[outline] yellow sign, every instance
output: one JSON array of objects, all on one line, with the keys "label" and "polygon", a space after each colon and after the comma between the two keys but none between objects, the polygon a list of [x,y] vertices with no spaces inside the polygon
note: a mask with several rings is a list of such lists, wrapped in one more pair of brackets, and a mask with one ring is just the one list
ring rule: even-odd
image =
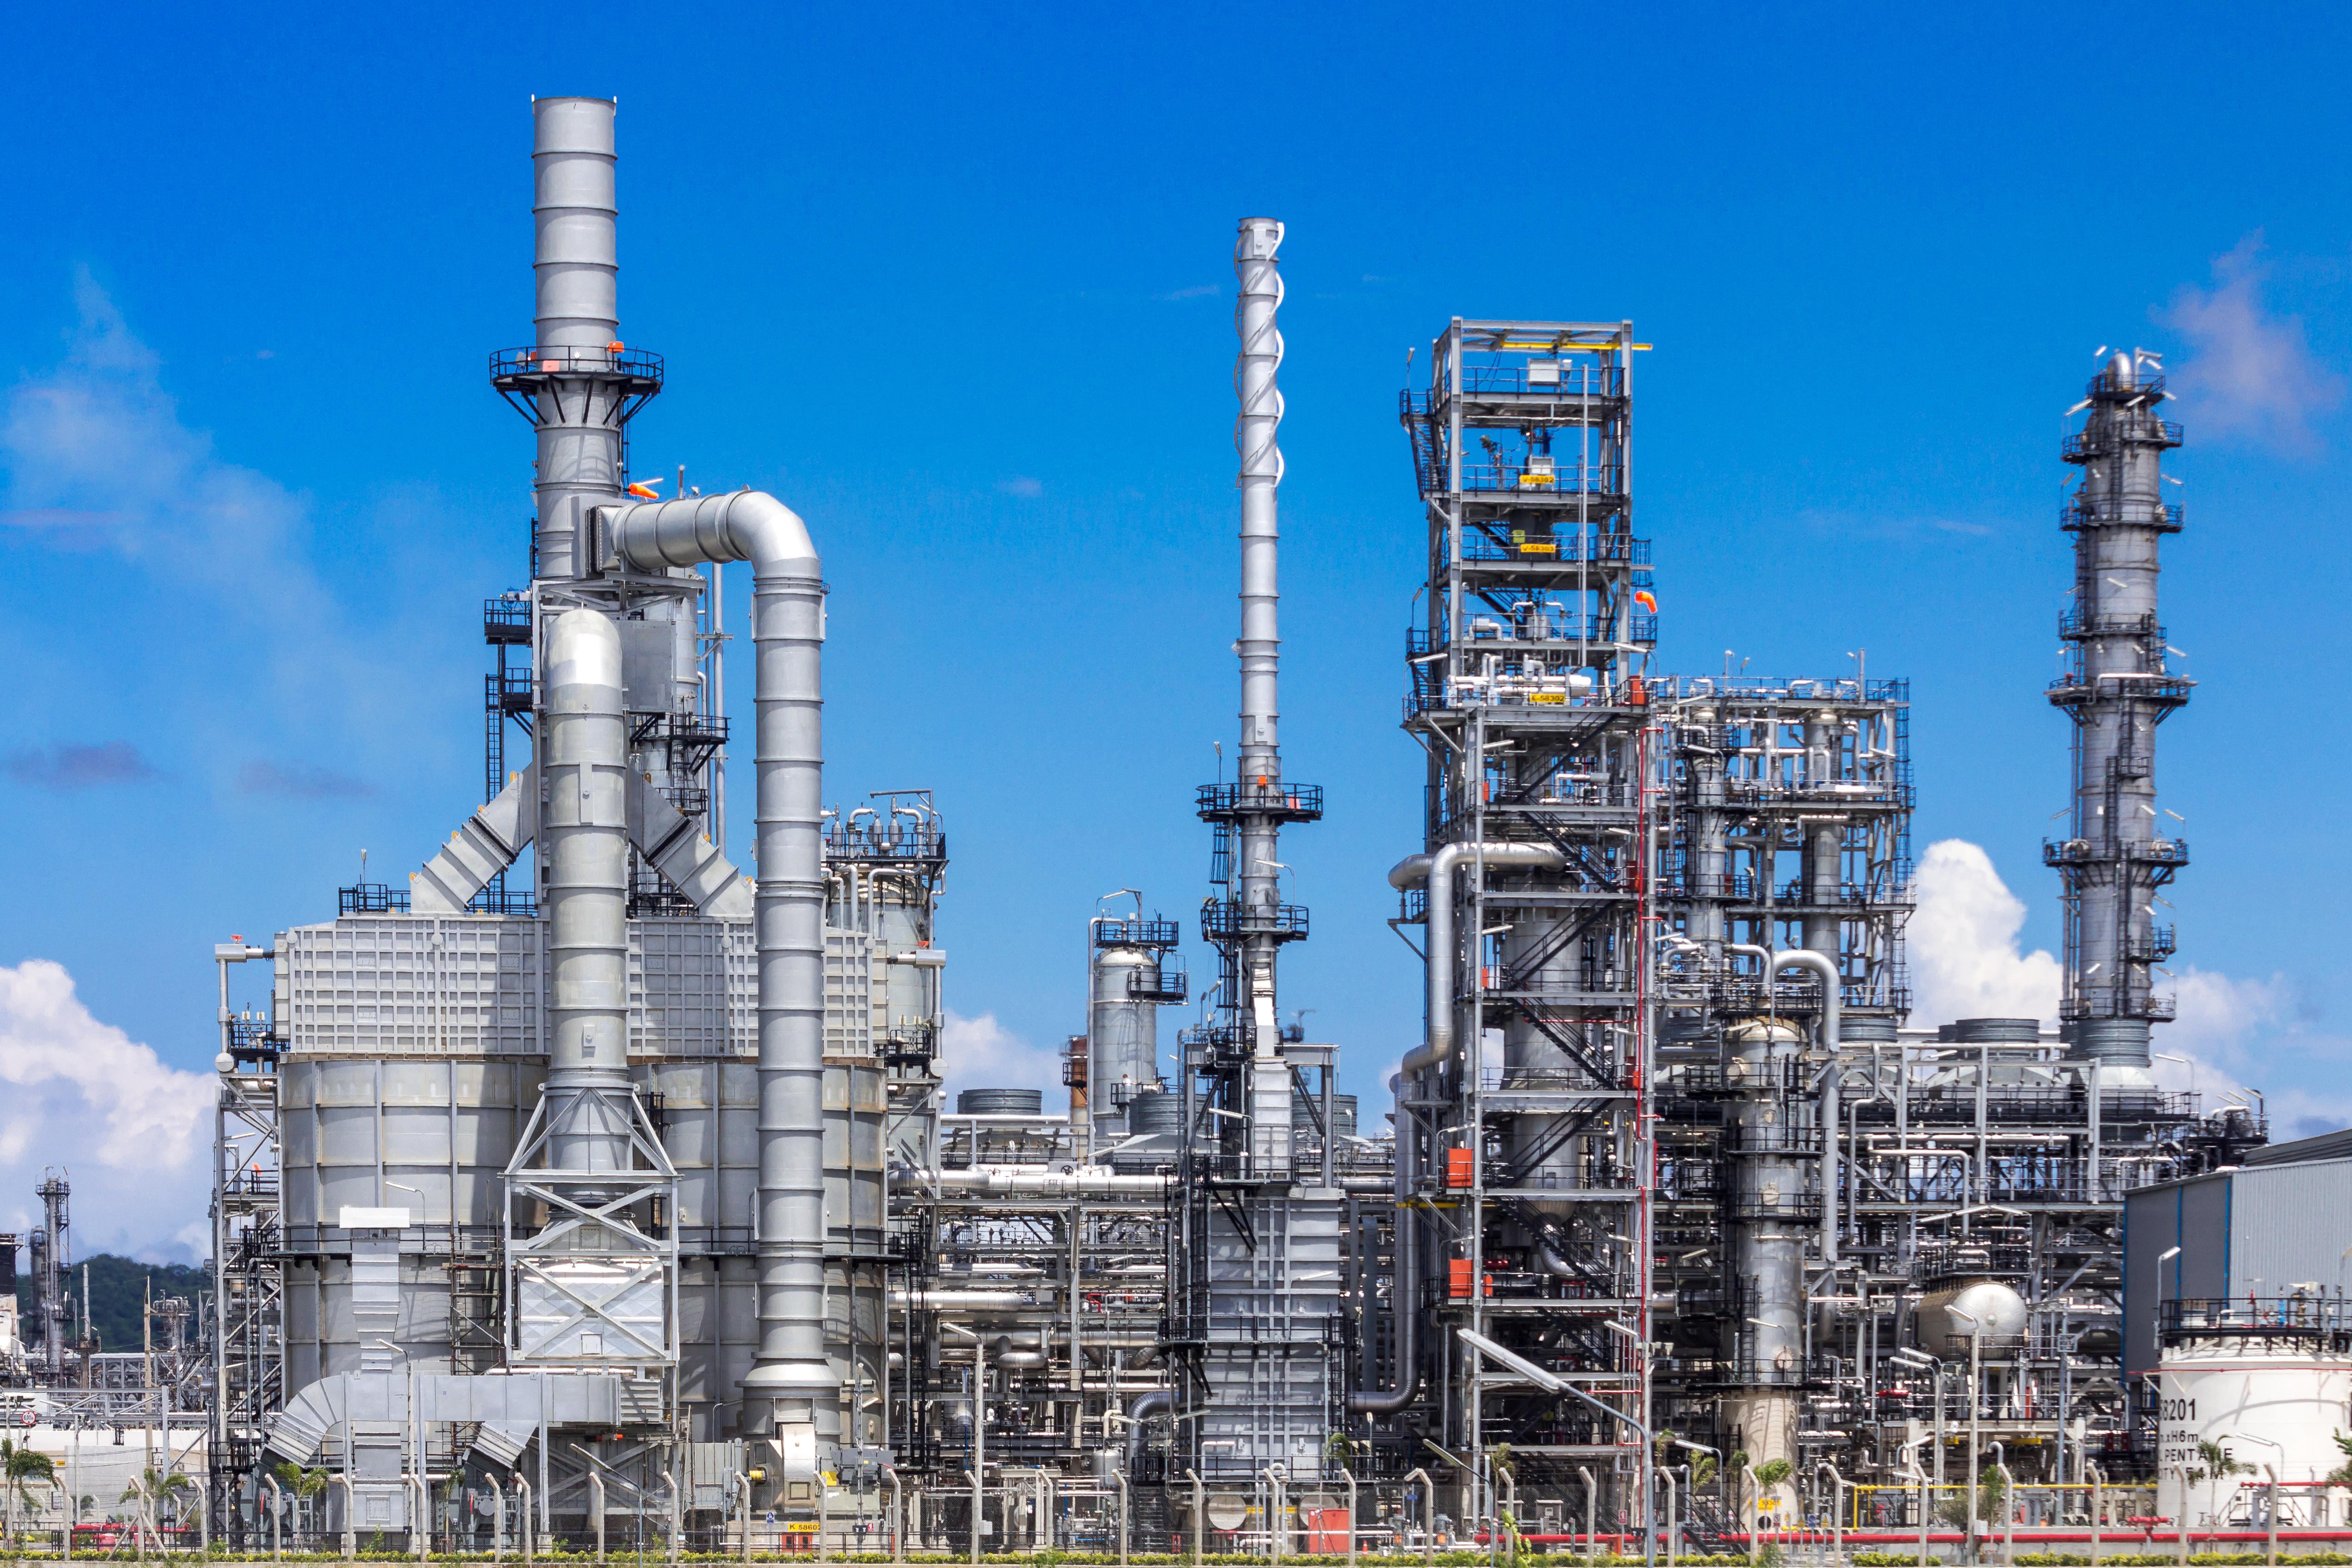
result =
[{"label": "yellow sign", "polygon": [[786,1521],[782,1528],[788,1533],[816,1534],[820,1527],[815,1521]]}]

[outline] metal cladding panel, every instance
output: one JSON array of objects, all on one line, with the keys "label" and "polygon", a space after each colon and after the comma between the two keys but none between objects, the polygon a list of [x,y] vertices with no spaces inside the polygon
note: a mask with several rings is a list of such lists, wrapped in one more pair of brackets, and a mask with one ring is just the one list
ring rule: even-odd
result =
[{"label": "metal cladding panel", "polygon": [[730,962],[735,949],[751,942],[749,922],[691,918],[635,920],[629,922],[628,978],[630,1011],[630,1048],[633,1055],[679,1058],[711,1058],[756,1051],[756,995],[748,1017],[731,992],[740,982],[756,987],[755,976],[746,965]]},{"label": "metal cladding panel", "polygon": [[1221,1215],[1211,1226],[1207,1341],[1202,1370],[1211,1390],[1192,1463],[1206,1468],[1254,1474],[1265,1464],[1282,1462],[1296,1481],[1321,1476],[1339,1374],[1339,1359],[1330,1353],[1331,1331],[1340,1310],[1341,1250],[1339,1194],[1310,1191],[1250,1200],[1255,1247],[1244,1242]]},{"label": "metal cladding panel", "polygon": [[[527,917],[394,915],[345,918],[280,933],[289,1053],[301,1056],[488,1058],[545,1054],[545,921]],[[635,919],[628,922],[627,979],[631,1055],[678,1058],[756,1058],[758,1010],[755,939],[751,921],[689,917]],[[830,1055],[870,1056],[887,995],[873,938],[860,931],[827,930],[825,1051]]]},{"label": "metal cladding panel", "polygon": [[2227,1296],[2286,1296],[2301,1284],[2333,1294],[2344,1279],[2344,1253],[2352,1244],[2352,1159],[2242,1168],[2231,1176]]},{"label": "metal cladding panel", "polygon": [[824,1054],[828,1056],[871,1056],[877,1014],[883,1009],[887,995],[877,984],[872,939],[862,931],[828,929],[825,934],[825,998]]},{"label": "metal cladding panel", "polygon": [[749,1239],[758,1173],[757,1074],[754,1064],[730,1061],[665,1062],[639,1066],[636,1071],[641,1087],[660,1098],[663,1143],[679,1177],[676,1190],[677,1223],[683,1227],[734,1226]]},{"label": "metal cladding panel", "polygon": [[342,1205],[394,1205],[418,1210],[420,1222],[497,1225],[500,1210],[499,1173],[511,1155],[520,1106],[535,1100],[541,1069],[534,1060],[289,1058],[279,1070],[284,1215],[289,1226],[333,1226]]},{"label": "metal cladding panel", "polygon": [[[2125,1236],[2124,1370],[2131,1375],[2154,1375],[2159,1366],[2156,1326],[2161,1302],[2174,1299],[2210,1299],[2229,1294],[2229,1217],[2232,1175],[2217,1173],[2133,1191],[2126,1194]],[[2182,1249],[2177,1258],[2159,1265],[2160,1255],[2177,1245]]]},{"label": "metal cladding panel", "polygon": [[344,917],[328,924],[292,928],[278,938],[285,959],[289,1045],[293,1053],[380,1056],[537,1054],[542,1051],[543,921],[489,916],[434,917],[390,915]]}]

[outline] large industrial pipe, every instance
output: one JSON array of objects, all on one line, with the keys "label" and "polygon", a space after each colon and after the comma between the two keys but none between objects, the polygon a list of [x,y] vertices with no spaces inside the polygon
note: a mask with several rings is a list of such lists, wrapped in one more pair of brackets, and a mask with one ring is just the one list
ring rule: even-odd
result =
[{"label": "large industrial pipe", "polygon": [[1401,1067],[1407,1080],[1451,1058],[1456,1049],[1454,1008],[1455,943],[1451,875],[1465,861],[1475,860],[1489,866],[1555,868],[1565,863],[1561,850],[1548,845],[1511,842],[1447,845],[1434,853],[1410,856],[1393,868],[1388,879],[1400,889],[1427,881],[1427,1041],[1404,1058]]},{"label": "large industrial pipe", "polygon": [[550,1166],[566,1172],[626,1171],[633,1164],[626,1026],[626,890],[627,865],[626,743],[620,640],[612,620],[593,610],[574,609],[556,618],[547,643],[547,702],[540,758],[547,795],[540,835],[546,857],[545,887],[550,949],[551,1048],[545,1088]]},{"label": "large industrial pipe", "polygon": [[1398,1105],[1395,1116],[1395,1261],[1389,1308],[1394,1334],[1395,1386],[1389,1390],[1357,1390],[1347,1396],[1349,1413],[1394,1416],[1412,1405],[1419,1386],[1418,1344],[1420,1274],[1418,1270],[1417,1216],[1409,1205],[1417,1176],[1418,1148],[1411,1116],[1404,1103],[1409,1075],[1401,1073],[1391,1079]]},{"label": "large industrial pipe", "polygon": [[788,1474],[811,1461],[795,1445],[814,1442],[814,1402],[836,1393],[825,1347],[823,1072],[824,885],[822,835],[821,659],[824,591],[817,553],[803,520],[774,498],[748,489],[727,495],[609,508],[602,513],[614,562],[635,571],[743,560],[752,563],[756,719],[755,942],[758,982],[760,1346],[746,1382],[746,1430],[768,1428],[782,1440]]},{"label": "large industrial pipe", "polygon": [[904,1179],[936,1187],[943,1193],[1067,1198],[1118,1197],[1160,1197],[1168,1190],[1168,1179],[1157,1174],[1117,1173],[1097,1167],[1080,1167],[1067,1173],[1046,1170],[948,1170],[905,1173]]},{"label": "large industrial pipe", "polygon": [[1144,1437],[1144,1422],[1150,1415],[1167,1413],[1172,1406],[1172,1391],[1165,1389],[1145,1392],[1130,1403],[1128,1412],[1128,1426],[1125,1439],[1125,1467],[1129,1475],[1134,1470]]}]

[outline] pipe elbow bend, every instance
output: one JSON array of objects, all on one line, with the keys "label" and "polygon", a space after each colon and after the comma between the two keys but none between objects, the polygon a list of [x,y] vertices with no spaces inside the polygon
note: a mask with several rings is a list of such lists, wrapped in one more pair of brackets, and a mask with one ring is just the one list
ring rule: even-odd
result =
[{"label": "pipe elbow bend", "polygon": [[1422,853],[1410,856],[1400,861],[1387,876],[1391,886],[1401,890],[1423,885],[1428,879],[1433,857],[1429,854]]},{"label": "pipe elbow bend", "polygon": [[746,489],[723,495],[600,508],[598,512],[608,532],[610,554],[616,563],[639,570],[690,566],[710,562],[749,562],[758,577],[815,578],[821,574],[821,563],[805,522],[782,501],[765,492]]},{"label": "pipe elbow bend", "polygon": [[730,497],[725,525],[740,559],[753,563],[755,574],[815,578],[821,574],[821,563],[804,520],[779,500],[764,491],[743,490]]}]

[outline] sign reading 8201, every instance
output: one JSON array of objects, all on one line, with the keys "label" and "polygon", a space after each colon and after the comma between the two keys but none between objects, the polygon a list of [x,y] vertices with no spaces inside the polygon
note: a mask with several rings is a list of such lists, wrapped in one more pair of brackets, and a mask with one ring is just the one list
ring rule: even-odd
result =
[{"label": "sign reading 8201", "polygon": [[2166,1398],[2161,1401],[2161,1420],[2186,1420],[2192,1421],[2196,1420],[2196,1400],[2192,1398]]}]

